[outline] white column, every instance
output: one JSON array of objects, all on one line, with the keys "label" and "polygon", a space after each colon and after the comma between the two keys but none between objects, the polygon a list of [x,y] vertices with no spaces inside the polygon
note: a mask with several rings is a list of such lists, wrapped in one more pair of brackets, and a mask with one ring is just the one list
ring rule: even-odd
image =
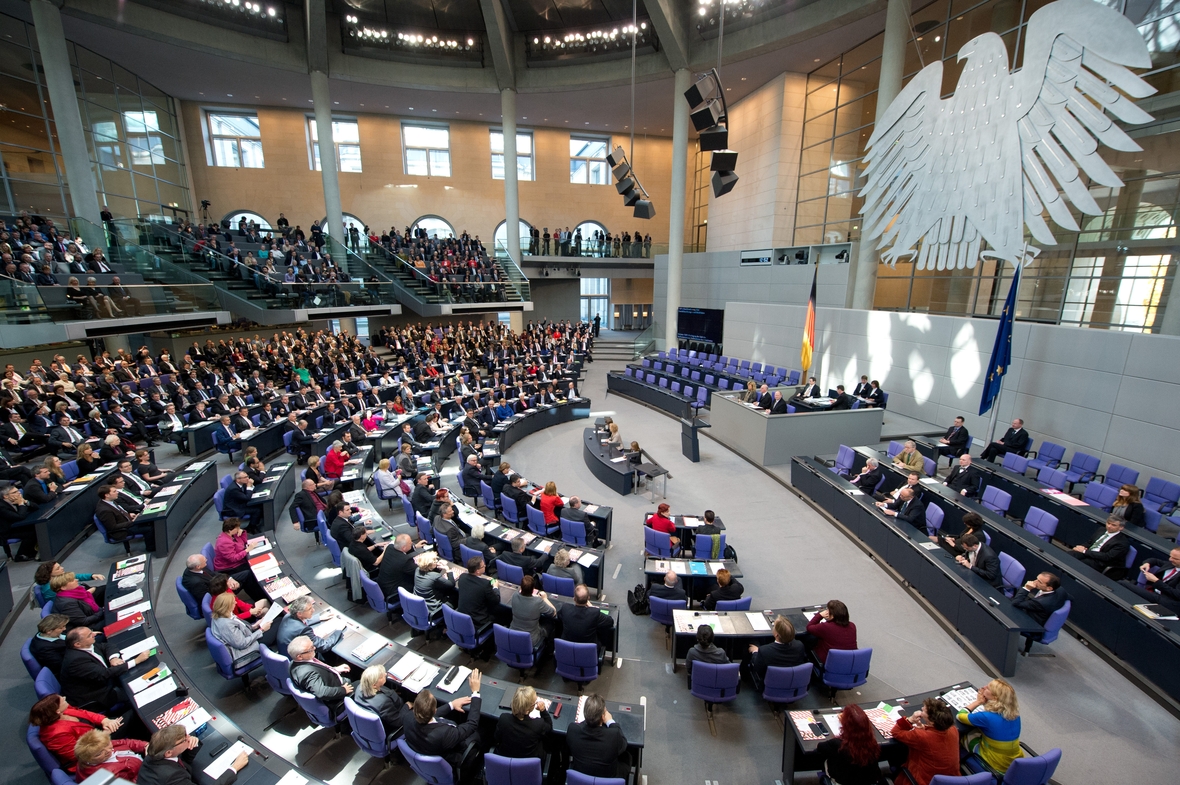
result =
[{"label": "white column", "polygon": [[[875,120],[879,121],[901,89],[906,47],[909,36],[909,16],[910,0],[889,0],[884,35]],[[845,302],[852,308],[870,310],[873,306],[879,261],[875,238],[864,233],[864,222],[862,219],[858,258],[850,272],[850,296]]]},{"label": "white column", "polygon": [[85,138],[59,8],[47,0],[31,0],[30,5],[60,148],[65,166],[65,173],[74,215],[98,225],[102,225],[96,182]]},{"label": "white column", "polygon": [[671,187],[669,211],[666,299],[664,326],[665,348],[677,346],[677,315],[681,300],[681,295],[686,199],[686,181],[689,109],[687,101],[683,95],[691,86],[691,72],[687,69],[680,69],[675,72],[673,104],[674,108],[673,125]]},{"label": "white column", "polygon": [[[327,220],[327,233],[347,248],[348,238],[344,232],[336,157],[332,131],[332,113],[327,74],[321,71],[312,71],[310,75],[322,178],[322,184]],[[347,271],[347,259],[337,259],[337,263]]]},{"label": "white column", "polygon": [[507,250],[511,258],[518,267],[522,264],[519,237],[519,206],[516,135],[516,93],[514,89],[506,88],[501,91],[504,162],[505,220]]}]

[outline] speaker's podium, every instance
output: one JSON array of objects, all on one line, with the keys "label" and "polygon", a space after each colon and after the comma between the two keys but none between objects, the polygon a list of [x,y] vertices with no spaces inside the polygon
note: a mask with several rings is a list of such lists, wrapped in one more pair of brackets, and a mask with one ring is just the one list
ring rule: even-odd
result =
[{"label": "speaker's podium", "polygon": [[699,418],[691,416],[681,418],[682,430],[682,454],[693,462],[700,462],[698,429],[711,427],[709,423]]}]

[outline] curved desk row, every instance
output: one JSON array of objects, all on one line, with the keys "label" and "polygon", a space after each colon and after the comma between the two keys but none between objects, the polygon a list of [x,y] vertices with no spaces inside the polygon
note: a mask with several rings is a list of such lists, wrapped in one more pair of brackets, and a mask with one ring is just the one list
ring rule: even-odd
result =
[{"label": "curved desk row", "polygon": [[[437,669],[425,683],[409,685],[390,679],[410,701],[421,688],[430,688],[440,699],[451,700],[471,694],[465,679],[453,693],[440,688],[452,666],[448,663],[422,655],[405,646],[383,636],[337,611],[335,625],[343,630],[343,637],[332,652],[358,669],[381,663],[390,673],[406,657],[425,663],[426,671]],[[641,703],[624,703],[607,700],[607,706],[627,738],[632,759],[637,769],[641,767],[645,725],[645,706]],[[517,684],[484,675],[481,687],[481,720],[493,724],[506,709],[501,707],[515,692]],[[276,539],[272,550],[281,572],[275,581],[288,580],[295,591],[307,594],[315,603],[317,613],[332,605],[303,582],[284,557]],[[538,694],[564,704],[561,716],[553,718],[553,734],[561,738],[575,719],[578,697],[539,689]],[[381,643],[376,652],[362,659],[356,653],[357,647],[373,639]],[[499,582],[502,599],[519,589],[509,584]],[[372,516],[377,514],[369,505],[365,505]],[[604,606],[617,614],[616,606]],[[459,569],[451,565],[447,565],[449,569]]]},{"label": "curved desk row", "polygon": [[120,678],[126,692],[133,695],[132,682],[141,682],[143,676],[162,666],[170,670],[172,674],[142,689],[138,694],[148,699],[142,706],[133,700],[138,717],[151,732],[181,721],[201,742],[192,763],[198,782],[211,782],[201,772],[239,740],[259,753],[250,756],[249,763],[237,776],[236,785],[274,785],[293,768],[289,762],[275,755],[264,755],[262,745],[225,716],[186,676],[180,662],[172,653],[156,619],[152,604],[148,599],[153,563],[152,557],[135,557],[142,560],[144,580],[137,586],[125,588],[120,586],[119,565],[126,562],[116,562],[107,573],[112,579],[107,586],[105,624],[110,625],[118,622],[118,612],[111,610],[112,604],[120,605],[127,594],[141,591],[145,600],[133,602],[122,610],[148,603],[141,611],[143,623],[108,637],[107,650],[111,654],[144,644],[148,638],[155,638],[154,653],[145,663],[128,670]]},{"label": "curved desk row", "polygon": [[589,417],[591,402],[589,398],[575,398],[559,402],[555,405],[541,406],[500,422],[493,429],[491,438],[484,443],[483,454],[484,458],[493,461],[522,439],[542,429],[580,419],[585,419]]},{"label": "curved desk row", "polygon": [[692,402],[696,400],[662,387],[628,376],[624,372],[610,371],[607,376],[607,393],[613,393],[642,402],[678,418],[687,416]]},{"label": "curved desk row", "polygon": [[[1007,554],[1024,566],[1028,578],[1047,571],[1058,576],[1072,603],[1068,623],[1091,641],[1106,648],[1123,667],[1131,671],[1152,690],[1180,702],[1180,670],[1173,664],[1180,660],[1180,622],[1147,618],[1134,608],[1145,601],[1125,587],[1080,562],[1069,554],[973,500],[960,496],[937,480],[922,480],[923,502],[928,506],[934,503],[944,514],[942,533],[957,536],[963,531],[962,518],[969,511],[983,517],[993,550]],[[792,484],[845,525],[861,516],[858,502],[835,486],[848,483],[812,459],[796,458],[792,466]],[[901,473],[888,468],[897,484],[903,481]]]},{"label": "curved desk row", "polygon": [[164,556],[169,553],[173,545],[179,542],[182,534],[189,524],[211,501],[214,494],[218,489],[218,477],[215,460],[191,462],[178,473],[173,479],[158,490],[148,499],[136,523],[150,522],[154,525],[155,555]]},{"label": "curved desk row", "polygon": [[599,431],[594,428],[588,428],[583,431],[584,448],[583,453],[586,466],[596,478],[621,495],[628,495],[633,493],[635,486],[635,468],[617,448],[602,443]]}]

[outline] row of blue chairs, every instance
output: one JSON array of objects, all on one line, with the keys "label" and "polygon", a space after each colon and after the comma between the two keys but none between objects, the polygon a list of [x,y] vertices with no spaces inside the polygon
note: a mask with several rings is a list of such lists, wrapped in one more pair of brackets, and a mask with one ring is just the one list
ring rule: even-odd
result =
[{"label": "row of blue chairs", "polygon": [[682,385],[681,381],[672,380],[665,376],[651,373],[645,375],[628,366],[625,370],[625,375],[633,378],[637,381],[652,385],[662,389],[666,389],[675,394],[683,396],[694,409],[705,408],[709,397],[709,390],[704,385],[695,388],[690,385]]}]

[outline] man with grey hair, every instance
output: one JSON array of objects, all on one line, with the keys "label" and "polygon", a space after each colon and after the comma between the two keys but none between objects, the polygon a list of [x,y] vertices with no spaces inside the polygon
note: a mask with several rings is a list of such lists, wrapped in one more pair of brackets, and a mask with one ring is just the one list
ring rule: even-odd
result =
[{"label": "man with grey hair", "polygon": [[475,454],[469,454],[461,473],[461,481],[464,495],[477,498],[482,494],[480,482],[490,483],[492,477],[491,473],[485,473],[481,466],[479,457]]},{"label": "man with grey hair", "polygon": [[[198,607],[209,590],[209,585],[215,573],[208,564],[205,556],[199,553],[188,556],[185,562],[186,568],[182,576],[182,585],[192,596]],[[241,585],[231,577],[228,583],[229,590],[237,592]]]},{"label": "man with grey hair", "polygon": [[877,459],[869,458],[860,473],[850,478],[850,480],[860,491],[871,496],[883,477],[883,471],[879,466]]},{"label": "man with grey hair", "polygon": [[302,465],[306,463],[308,457],[311,453],[315,440],[315,436],[308,431],[308,421],[305,419],[299,419],[296,428],[292,432],[291,446],[297,456],[297,462]]},{"label": "man with grey hair", "polygon": [[587,543],[592,547],[597,547],[600,543],[596,526],[589,518],[587,513],[582,507],[582,500],[577,496],[570,496],[568,504],[561,509],[560,517],[566,520],[584,523]]},{"label": "man with grey hair", "polygon": [[398,599],[398,587],[404,588],[408,593],[413,593],[416,566],[413,556],[413,542],[409,534],[396,535],[391,547],[386,548],[375,580],[386,598],[392,600]]},{"label": "man with grey hair", "polygon": [[353,694],[354,684],[344,677],[350,668],[347,664],[336,667],[332,667],[316,658],[317,647],[311,638],[302,635],[294,637],[285,648],[291,661],[289,672],[292,683],[301,691],[311,694],[326,705],[331,712],[334,721],[343,712],[344,698]]},{"label": "man with grey hair", "polygon": [[333,647],[339,643],[342,637],[342,630],[336,630],[326,637],[317,636],[313,628],[319,622],[331,617],[333,611],[329,608],[320,614],[314,614],[314,603],[308,596],[295,598],[287,607],[287,613],[280,623],[276,642],[280,649],[288,647],[293,640],[300,636],[304,636],[312,642],[317,652],[317,656],[324,657],[329,655]]}]

